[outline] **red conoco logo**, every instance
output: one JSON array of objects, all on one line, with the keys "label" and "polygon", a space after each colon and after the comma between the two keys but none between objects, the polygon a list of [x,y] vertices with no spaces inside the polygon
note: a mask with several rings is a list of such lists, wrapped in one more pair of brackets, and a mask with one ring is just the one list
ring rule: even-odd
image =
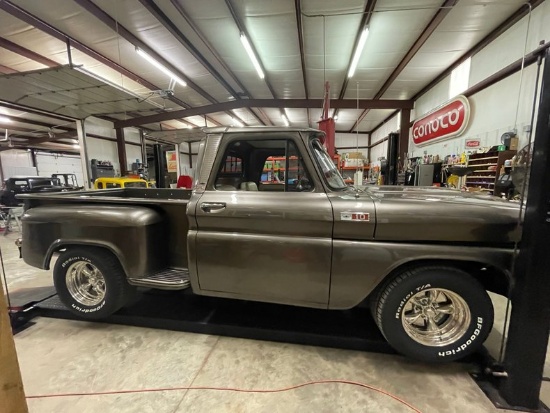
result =
[{"label": "red conoco logo", "polygon": [[413,142],[417,145],[423,144],[437,140],[458,136],[463,132],[467,125],[469,118],[469,114],[470,110],[467,98],[463,96],[459,96],[454,99],[440,108],[415,121],[412,128]]}]

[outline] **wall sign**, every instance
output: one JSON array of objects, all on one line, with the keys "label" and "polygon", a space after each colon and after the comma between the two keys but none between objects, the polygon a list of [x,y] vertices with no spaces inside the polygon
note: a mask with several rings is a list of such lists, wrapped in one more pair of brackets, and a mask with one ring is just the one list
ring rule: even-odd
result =
[{"label": "wall sign", "polygon": [[166,151],[167,169],[169,173],[176,172],[177,172],[177,161],[176,152],[174,151]]},{"label": "wall sign", "polygon": [[481,145],[481,141],[478,139],[467,139],[465,142],[465,147],[468,148],[479,148]]},{"label": "wall sign", "polygon": [[417,145],[422,145],[449,138],[459,136],[465,129],[468,123],[470,114],[470,108],[468,100],[465,96],[460,95],[436,109],[435,109],[413,123],[412,130],[413,142]]}]

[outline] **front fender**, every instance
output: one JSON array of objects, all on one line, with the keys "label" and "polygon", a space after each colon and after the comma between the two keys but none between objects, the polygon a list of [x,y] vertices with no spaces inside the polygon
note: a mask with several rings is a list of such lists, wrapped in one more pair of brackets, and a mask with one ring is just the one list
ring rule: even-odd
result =
[{"label": "front fender", "polygon": [[112,252],[119,260],[127,276],[134,278],[141,278],[166,266],[167,259],[166,254],[164,220],[160,213],[151,208],[134,206],[110,205],[48,205],[28,209],[22,217],[23,229],[22,257],[26,263],[39,268],[48,269],[53,253],[72,245],[87,245],[105,248]]}]

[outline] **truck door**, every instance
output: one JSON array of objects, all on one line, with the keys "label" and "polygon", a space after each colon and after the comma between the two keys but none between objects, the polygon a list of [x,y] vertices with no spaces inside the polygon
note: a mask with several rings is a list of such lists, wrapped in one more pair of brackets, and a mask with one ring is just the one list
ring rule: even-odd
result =
[{"label": "truck door", "polygon": [[308,155],[306,146],[297,133],[286,136],[279,133],[274,137],[264,132],[258,136],[243,135],[223,139],[206,189],[195,208],[197,231],[195,249],[199,287],[202,291],[216,295],[290,304],[324,307],[328,304],[330,280],[333,217],[331,205]]}]

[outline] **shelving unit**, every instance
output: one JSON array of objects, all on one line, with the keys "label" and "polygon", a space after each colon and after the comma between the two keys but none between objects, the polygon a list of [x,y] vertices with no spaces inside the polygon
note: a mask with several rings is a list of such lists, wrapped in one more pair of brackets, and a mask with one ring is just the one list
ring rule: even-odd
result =
[{"label": "shelving unit", "polygon": [[511,159],[517,152],[509,150],[507,151],[482,153],[470,155],[468,162],[468,166],[474,166],[480,168],[473,171],[471,175],[467,175],[465,181],[466,187],[473,188],[477,188],[485,192],[492,192],[501,169],[505,161]]}]

